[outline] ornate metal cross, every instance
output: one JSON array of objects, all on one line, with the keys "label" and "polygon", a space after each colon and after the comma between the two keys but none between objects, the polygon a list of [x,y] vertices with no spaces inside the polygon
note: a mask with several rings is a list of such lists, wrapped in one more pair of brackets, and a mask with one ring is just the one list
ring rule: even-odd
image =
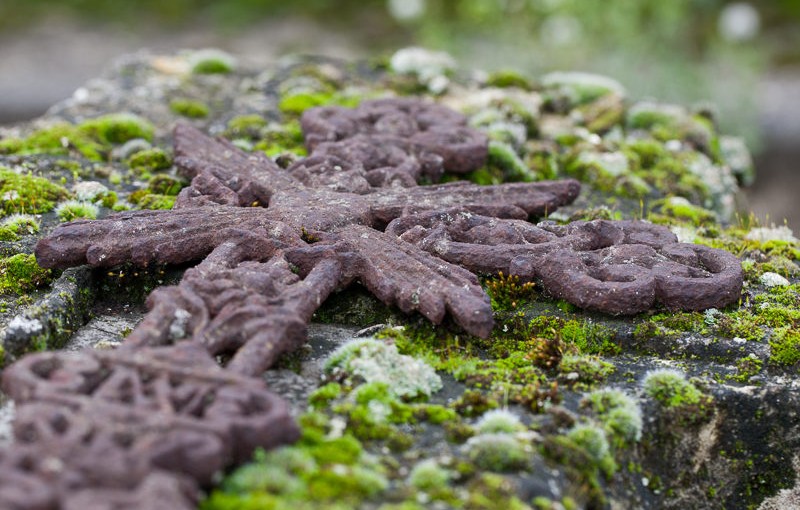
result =
[{"label": "ornate metal cross", "polygon": [[[208,485],[214,473],[246,460],[254,449],[294,441],[298,434],[286,404],[267,390],[259,376],[282,354],[302,346],[310,317],[331,292],[358,281],[379,299],[406,312],[417,311],[436,324],[448,314],[468,333],[487,338],[493,326],[491,305],[475,274],[503,272],[541,281],[548,291],[581,307],[616,314],[635,314],[659,303],[671,309],[698,309],[729,304],[738,298],[743,278],[738,259],[724,251],[681,243],[667,229],[642,222],[591,221],[560,226],[548,221],[535,226],[527,221],[573,201],[581,188],[575,180],[478,186],[466,182],[420,185],[481,167],[487,158],[486,136],[466,126],[466,117],[435,104],[414,99],[369,100],[354,110],[328,106],[307,111],[301,121],[310,156],[283,170],[263,154],[242,152],[226,140],[210,138],[190,126],[178,125],[174,134],[176,165],[191,180],[170,211],[132,211],[95,221],[78,221],[62,225],[36,246],[37,261],[44,267],[168,264],[202,261],[187,271],[178,286],[158,288],[148,299],[149,313],[115,352],[35,353],[5,370],[2,387],[18,402],[14,446],[0,452],[0,507],[20,509],[135,508],[192,508],[197,485]],[[214,359],[222,354],[229,360],[223,368]]]}]

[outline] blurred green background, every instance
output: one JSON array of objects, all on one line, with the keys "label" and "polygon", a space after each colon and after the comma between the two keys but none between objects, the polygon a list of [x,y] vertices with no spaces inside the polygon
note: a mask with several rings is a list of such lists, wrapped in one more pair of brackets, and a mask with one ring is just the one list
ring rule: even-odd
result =
[{"label": "blurred green background", "polygon": [[[582,70],[607,74],[625,85],[631,98],[654,98],[686,104],[715,103],[723,131],[743,136],[756,154],[761,175],[753,194],[770,193],[769,175],[781,175],[778,187],[800,190],[800,178],[794,168],[800,137],[800,0],[777,0],[750,2],[718,0],[313,0],[0,0],[0,123],[40,114],[53,101],[68,96],[80,83],[97,74],[112,56],[144,47],[163,52],[183,47],[218,46],[257,63],[294,51],[353,57],[387,54],[400,47],[414,45],[449,51],[463,66],[492,70],[512,68],[534,77],[553,70]],[[772,205],[772,219],[796,215],[794,200],[782,208]]]}]

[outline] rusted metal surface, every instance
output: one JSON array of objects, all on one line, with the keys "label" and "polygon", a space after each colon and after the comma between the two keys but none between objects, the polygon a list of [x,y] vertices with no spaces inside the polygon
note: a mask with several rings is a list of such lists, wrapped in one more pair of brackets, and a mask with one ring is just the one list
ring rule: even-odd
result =
[{"label": "rusted metal surface", "polygon": [[403,217],[390,223],[386,231],[443,259],[474,271],[492,274],[499,272],[521,276],[524,282],[538,279],[551,294],[583,308],[611,314],[636,314],[659,304],[674,310],[699,310],[731,304],[739,298],[743,276],[740,261],[727,251],[680,242],[668,228],[641,221],[581,221],[562,226],[549,222],[534,225],[524,221],[483,216],[460,209],[451,210]]},{"label": "rusted metal surface", "polygon": [[331,292],[358,280],[381,301],[440,323],[448,313],[466,332],[486,338],[493,327],[491,306],[474,273],[506,271],[541,280],[552,293],[584,307],[614,313],[632,313],[662,303],[671,308],[719,307],[738,296],[742,275],[736,259],[717,250],[678,243],[666,229],[633,222],[580,222],[565,226],[526,222],[575,200],[581,186],[574,180],[480,186],[468,183],[434,184],[444,172],[461,173],[480,167],[487,157],[486,137],[466,126],[465,117],[435,104],[411,99],[367,101],[359,109],[320,108],[307,111],[301,119],[310,156],[284,171],[263,154],[246,154],[224,140],[211,138],[185,124],[175,127],[176,165],[192,184],[181,192],[172,211],[127,211],[102,220],[65,223],[39,242],[35,256],[42,267],[172,264],[198,261],[177,286],[159,288],[148,297],[149,314],[115,352],[43,353],[26,357],[5,371],[2,386],[18,403],[14,445],[0,453],[0,507],[18,509],[193,508],[199,486],[208,485],[216,472],[245,461],[256,447],[268,448],[295,440],[298,434],[286,404],[265,388],[259,376],[282,354],[304,343],[306,324]]}]

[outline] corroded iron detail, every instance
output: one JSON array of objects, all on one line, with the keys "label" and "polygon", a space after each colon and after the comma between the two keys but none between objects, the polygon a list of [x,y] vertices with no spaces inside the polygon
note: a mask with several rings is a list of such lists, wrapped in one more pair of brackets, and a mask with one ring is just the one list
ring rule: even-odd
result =
[{"label": "corroded iron detail", "polygon": [[[56,499],[66,508],[71,508],[64,502],[83,492],[83,498],[123,502],[129,506],[147,501],[155,487],[180,488],[190,497],[196,490],[196,484],[209,485],[214,475],[230,466],[246,461],[255,448],[270,448],[296,440],[300,433],[290,417],[287,403],[267,390],[261,379],[242,376],[220,367],[199,343],[185,342],[175,346],[107,351],[85,351],[78,354],[51,352],[27,356],[9,368],[4,375],[4,389],[17,403],[13,433],[16,441],[0,465],[22,465],[21,459],[35,459],[22,482],[37,487],[37,478],[45,477],[47,489],[38,500]],[[0,468],[0,481],[8,477],[9,484],[0,484],[0,501],[13,501],[19,497],[13,481],[26,473]],[[161,473],[157,481],[147,480],[154,473]]]},{"label": "corroded iron detail", "polygon": [[674,310],[697,310],[728,305],[738,299],[742,285],[743,274],[739,260],[727,251],[681,242],[668,228],[641,221],[580,221],[562,226],[548,221],[535,225],[524,221],[483,216],[458,209],[401,217],[389,224],[386,231],[443,259],[476,272],[519,275],[526,282],[537,278],[550,293],[582,308],[613,314],[634,314],[650,309],[657,303]]}]

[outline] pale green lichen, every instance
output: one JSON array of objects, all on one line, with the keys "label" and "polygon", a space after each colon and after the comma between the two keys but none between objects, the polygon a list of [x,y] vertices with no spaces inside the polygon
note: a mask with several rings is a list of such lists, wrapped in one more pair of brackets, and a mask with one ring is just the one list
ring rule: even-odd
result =
[{"label": "pale green lichen", "polygon": [[395,346],[373,338],[367,338],[348,342],[334,351],[325,363],[325,370],[330,376],[359,380],[369,383],[378,382],[387,384],[390,391],[396,396],[409,399],[429,396],[443,387],[441,379],[429,365],[410,356],[400,354]]}]

